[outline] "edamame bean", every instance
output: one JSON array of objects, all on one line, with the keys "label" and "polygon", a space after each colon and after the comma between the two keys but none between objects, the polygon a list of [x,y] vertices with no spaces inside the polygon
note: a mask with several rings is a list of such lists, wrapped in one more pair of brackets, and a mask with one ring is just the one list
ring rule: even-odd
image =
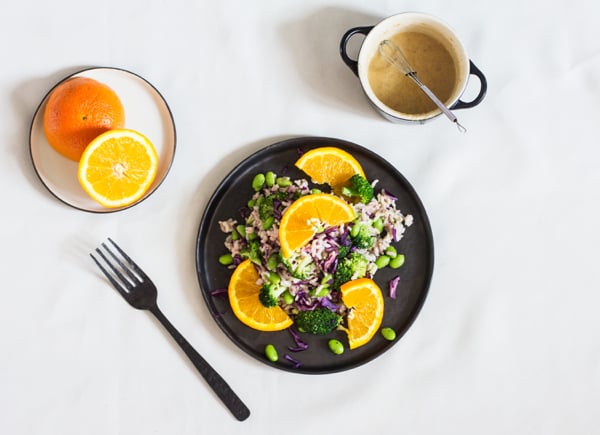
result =
[{"label": "edamame bean", "polygon": [[273,272],[269,272],[268,279],[272,284],[279,284],[281,280],[281,278],[277,273]]},{"label": "edamame bean", "polygon": [[238,233],[242,238],[246,238],[246,229],[244,225],[238,225],[237,224],[236,229]]},{"label": "edamame bean", "polygon": [[282,294],[282,296],[284,303],[289,305],[293,303],[294,303],[295,299],[293,295],[287,290]]},{"label": "edamame bean", "polygon": [[233,241],[235,241],[239,239],[239,236],[238,232],[234,229],[231,233],[231,237]]},{"label": "edamame bean", "polygon": [[256,174],[252,181],[252,188],[256,191],[257,191],[261,190],[265,183],[265,175],[261,173],[257,174]]},{"label": "edamame bean", "polygon": [[358,234],[360,229],[360,225],[357,223],[355,223],[350,230],[350,236],[352,237],[356,237]]},{"label": "edamame bean", "polygon": [[273,271],[276,269],[278,262],[277,254],[272,254],[267,261],[267,269],[271,271]]},{"label": "edamame bean", "polygon": [[381,269],[387,266],[390,262],[390,257],[386,255],[381,255],[376,259],[375,263],[378,269]]},{"label": "edamame bean", "polygon": [[250,241],[257,239],[258,237],[257,233],[255,233],[254,231],[246,234],[246,238],[249,242]]},{"label": "edamame bean", "polygon": [[344,350],[344,346],[343,345],[339,340],[335,339],[330,339],[328,343],[329,348],[331,352],[337,355],[339,355],[343,354]]},{"label": "edamame bean", "polygon": [[276,179],[276,175],[274,172],[270,171],[266,173],[265,178],[266,185],[269,187],[272,187],[275,183]]},{"label": "edamame bean", "polygon": [[274,345],[270,344],[267,344],[264,351],[266,356],[269,361],[274,362],[278,361],[278,354],[276,349]]},{"label": "edamame bean", "polygon": [[220,256],[218,260],[220,264],[225,265],[229,265],[233,263],[233,256],[229,253],[230,254],[225,254]]},{"label": "edamame bean", "polygon": [[397,255],[397,251],[395,247],[390,245],[386,248],[385,253],[387,255],[391,258],[395,258]]},{"label": "edamame bean", "polygon": [[291,185],[292,183],[292,181],[288,178],[290,177],[278,177],[276,180],[276,184],[280,186],[281,187],[287,187]]},{"label": "edamame bean", "polygon": [[384,227],[383,222],[381,218],[377,218],[377,219],[373,221],[372,225],[377,231],[381,233],[382,232]]},{"label": "edamame bean", "polygon": [[398,254],[397,256],[392,259],[391,260],[389,266],[394,269],[396,269],[400,267],[404,264],[405,260],[405,258],[404,254]]},{"label": "edamame bean", "polygon": [[385,327],[381,329],[381,333],[384,338],[389,341],[392,341],[396,339],[396,333],[392,328],[388,327]]},{"label": "edamame bean", "polygon": [[320,189],[314,188],[312,189],[311,190],[311,194],[319,194],[323,192]]},{"label": "edamame bean", "polygon": [[249,208],[253,208],[254,207],[256,203],[255,200],[251,199],[249,201],[248,199],[247,205]]}]

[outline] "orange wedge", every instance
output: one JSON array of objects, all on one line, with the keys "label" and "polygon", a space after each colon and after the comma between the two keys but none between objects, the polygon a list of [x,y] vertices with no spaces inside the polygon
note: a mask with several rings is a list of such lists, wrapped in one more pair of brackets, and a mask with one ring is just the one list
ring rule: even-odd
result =
[{"label": "orange wedge", "polygon": [[229,299],[232,310],[237,318],[246,325],[254,329],[262,331],[277,331],[285,329],[293,324],[292,319],[279,307],[264,307],[258,297],[262,285],[256,283],[259,279],[258,273],[252,261],[248,259],[238,265],[234,271],[229,281],[228,292]]},{"label": "orange wedge", "polygon": [[125,206],[133,203],[142,197],[151,186],[156,176],[158,165],[158,157],[154,146],[146,137],[137,131],[125,129],[114,129],[101,134],[91,141],[83,153],[79,162],[78,173],[79,182],[88,195],[105,207],[112,208]]},{"label": "orange wedge", "polygon": [[290,256],[292,252],[306,245],[318,231],[325,227],[336,226],[355,220],[356,215],[352,206],[339,197],[329,194],[321,193],[303,196],[292,203],[284,213],[281,220],[279,230],[279,237],[282,255],[286,258]]},{"label": "orange wedge", "polygon": [[305,153],[295,162],[295,166],[302,170],[311,178],[313,182],[320,184],[327,184],[335,188],[342,185],[350,179],[353,175],[358,174],[364,177],[364,172],[359,162],[349,153],[337,147],[319,147],[311,150]]},{"label": "orange wedge", "polygon": [[350,311],[347,318],[348,325],[347,332],[350,349],[354,349],[368,343],[377,332],[382,322],[384,310],[384,301],[381,290],[377,284],[372,280],[367,278],[363,278],[351,281],[340,286],[341,293],[343,302]]}]

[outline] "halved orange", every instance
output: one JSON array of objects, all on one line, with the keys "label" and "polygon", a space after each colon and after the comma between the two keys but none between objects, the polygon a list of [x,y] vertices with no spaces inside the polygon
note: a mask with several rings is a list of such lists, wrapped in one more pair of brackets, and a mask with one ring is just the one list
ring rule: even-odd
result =
[{"label": "halved orange", "polygon": [[356,214],[352,206],[342,199],[332,194],[321,193],[303,196],[292,203],[284,213],[281,220],[279,230],[279,237],[282,255],[286,258],[290,256],[292,252],[306,245],[319,230],[321,226],[337,226],[351,221],[356,218]]},{"label": "halved orange", "polygon": [[79,181],[84,190],[95,200],[102,205],[109,208],[122,207],[133,203],[142,197],[151,186],[156,176],[158,165],[158,158],[155,148],[148,138],[136,131],[127,129],[114,129],[101,134],[91,141],[83,153],[79,162],[78,175]]},{"label": "halved orange", "polygon": [[262,331],[277,331],[285,329],[293,324],[292,319],[287,315],[283,309],[278,306],[272,307],[266,307],[259,301],[259,293],[262,285],[256,283],[259,279],[258,273],[251,260],[247,259],[238,265],[234,271],[229,281],[228,292],[229,299],[232,310],[237,318],[246,325],[254,329]]},{"label": "halved orange", "polygon": [[295,166],[302,170],[311,178],[313,182],[320,184],[327,184],[333,187],[341,186],[350,179],[353,175],[358,174],[364,177],[364,172],[359,162],[349,153],[337,147],[319,147],[311,150],[305,153],[295,162]]},{"label": "halved orange", "polygon": [[350,349],[354,349],[368,343],[377,332],[382,322],[384,310],[384,301],[381,290],[377,284],[372,280],[368,278],[362,278],[356,280],[350,281],[340,286],[342,301],[350,311],[347,318],[348,325],[347,332]]}]

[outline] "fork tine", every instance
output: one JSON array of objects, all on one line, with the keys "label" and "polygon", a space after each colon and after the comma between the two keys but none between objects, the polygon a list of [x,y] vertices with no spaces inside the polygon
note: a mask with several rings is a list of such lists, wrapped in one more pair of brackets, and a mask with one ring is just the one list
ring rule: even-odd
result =
[{"label": "fork tine", "polygon": [[144,280],[149,280],[149,278],[143,271],[114,241],[109,237],[108,238],[108,239],[111,243],[118,251],[121,255],[129,264],[134,271]]},{"label": "fork tine", "polygon": [[123,263],[123,261],[118,257],[116,255],[105,243],[101,243],[101,245],[111,256],[118,264],[122,270],[126,273],[134,284],[140,283],[141,281],[139,277],[135,275],[127,265]]},{"label": "fork tine", "polygon": [[[90,256],[106,277],[112,284],[116,290],[118,290],[121,295],[126,299],[128,294],[125,288],[118,282],[115,279],[102,265],[92,253],[89,253]],[[102,255],[101,252],[100,255]]]},{"label": "fork tine", "polygon": [[[104,254],[99,248],[96,248],[96,251],[105,262],[110,268],[115,275],[120,279],[121,285],[125,287],[129,291],[131,291],[134,285],[124,276]],[[102,244],[105,248],[104,244]]]}]

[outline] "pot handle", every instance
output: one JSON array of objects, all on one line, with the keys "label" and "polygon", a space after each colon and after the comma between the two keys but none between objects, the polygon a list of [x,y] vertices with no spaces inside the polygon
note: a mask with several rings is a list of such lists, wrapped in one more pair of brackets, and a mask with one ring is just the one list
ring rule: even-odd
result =
[{"label": "pot handle", "polygon": [[345,64],[347,65],[356,76],[358,76],[358,62],[350,58],[347,53],[347,45],[350,39],[356,34],[360,34],[367,35],[371,30],[375,26],[363,26],[349,29],[343,36],[340,42],[340,55]]},{"label": "pot handle", "polygon": [[478,94],[472,101],[468,102],[464,102],[459,99],[450,109],[464,109],[473,107],[477,105],[482,101],[486,94],[487,90],[487,81],[484,75],[475,65],[472,61],[468,61],[470,62],[470,70],[469,74],[477,76],[480,82],[480,90]]}]

